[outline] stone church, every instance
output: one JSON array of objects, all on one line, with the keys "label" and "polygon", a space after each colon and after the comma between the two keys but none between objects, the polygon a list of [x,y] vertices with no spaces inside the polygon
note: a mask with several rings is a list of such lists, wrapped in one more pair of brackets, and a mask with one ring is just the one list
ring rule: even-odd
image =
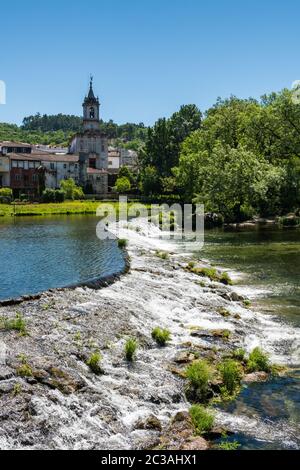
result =
[{"label": "stone church", "polygon": [[90,188],[94,193],[105,194],[108,192],[108,142],[107,137],[100,131],[100,105],[99,98],[94,96],[93,85],[93,79],[91,76],[89,93],[85,98],[83,104],[83,122],[82,131],[75,134],[70,144],[69,153],[74,154],[79,156],[79,184],[86,188]]}]

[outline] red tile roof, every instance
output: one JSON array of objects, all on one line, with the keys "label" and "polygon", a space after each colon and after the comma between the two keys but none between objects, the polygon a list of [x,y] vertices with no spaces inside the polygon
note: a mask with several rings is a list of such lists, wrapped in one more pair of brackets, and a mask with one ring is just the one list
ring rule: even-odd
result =
[{"label": "red tile roof", "polygon": [[103,175],[109,173],[105,170],[103,169],[97,169],[88,167],[87,170],[87,174],[96,174]]},{"label": "red tile roof", "polygon": [[78,155],[68,154],[63,154],[61,155],[45,153],[37,154],[39,153],[29,154],[19,154],[9,153],[11,154],[7,154],[7,156],[10,160],[33,161],[57,162],[72,163],[78,163],[79,161],[79,157]]}]

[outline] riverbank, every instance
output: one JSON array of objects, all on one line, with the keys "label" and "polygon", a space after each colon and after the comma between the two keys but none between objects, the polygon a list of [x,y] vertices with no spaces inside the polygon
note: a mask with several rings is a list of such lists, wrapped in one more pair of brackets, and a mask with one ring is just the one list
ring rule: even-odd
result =
[{"label": "riverbank", "polygon": [[[278,360],[288,358],[290,345],[286,336],[293,333],[283,329],[285,348],[268,332],[275,327],[274,321],[246,308],[242,298],[234,292],[234,288],[203,278],[199,283],[199,276],[185,269],[191,257],[176,251],[175,245],[157,239],[158,229],[151,228],[150,238],[146,227],[131,225],[119,235],[129,240],[128,250],[131,258],[131,271],[108,288],[97,291],[85,288],[44,293],[39,299],[1,308],[0,316],[14,320],[17,312],[25,322],[26,335],[21,335],[16,331],[0,330],[3,364],[0,368],[0,448],[43,449],[130,449],[152,448],[163,445],[162,439],[172,428],[173,440],[168,446],[182,447],[197,444],[189,433],[189,442],[183,441],[182,426],[174,426],[174,418],[178,412],[186,412],[190,406],[185,397],[185,383],[181,373],[195,354],[203,358],[216,360],[242,346],[248,351],[258,345],[271,352]],[[255,426],[249,426],[249,433],[261,432],[260,436],[270,440],[293,439],[292,435],[281,436],[280,430],[269,427],[257,419]],[[152,329],[157,326],[170,330],[172,339],[165,348],[158,348],[151,336]],[[130,336],[139,340],[137,360],[131,365],[124,358],[124,344]],[[228,413],[216,411],[216,426],[222,426],[226,422],[228,431],[236,432],[242,424]],[[98,350],[101,355],[102,375],[95,375],[86,364],[89,357]],[[167,256],[158,256],[157,250],[162,250]],[[215,334],[229,330],[229,335]],[[224,308],[230,315],[223,316]]]},{"label": "riverbank", "polygon": [[[96,214],[98,207],[107,205],[107,202],[95,201],[66,201],[61,203],[29,204],[0,204],[0,217],[7,217],[36,216],[67,215]],[[117,209],[120,204],[117,202],[108,202],[111,204]]]}]

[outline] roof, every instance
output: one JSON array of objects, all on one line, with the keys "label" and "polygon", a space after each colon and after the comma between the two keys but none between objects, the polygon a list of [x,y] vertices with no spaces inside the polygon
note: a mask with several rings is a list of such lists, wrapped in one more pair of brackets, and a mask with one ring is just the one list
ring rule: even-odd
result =
[{"label": "roof", "polygon": [[79,161],[79,156],[77,155],[69,154],[61,155],[44,153],[38,154],[39,153],[29,154],[17,154],[11,153],[6,156],[11,160],[28,161],[36,161],[55,162],[78,163]]},{"label": "roof", "polygon": [[109,173],[106,170],[102,169],[97,169],[88,167],[87,170],[87,174],[94,174],[103,175]]},{"label": "roof", "polygon": [[0,147],[15,147],[30,148],[33,146],[30,144],[18,142],[6,141],[0,141]]}]

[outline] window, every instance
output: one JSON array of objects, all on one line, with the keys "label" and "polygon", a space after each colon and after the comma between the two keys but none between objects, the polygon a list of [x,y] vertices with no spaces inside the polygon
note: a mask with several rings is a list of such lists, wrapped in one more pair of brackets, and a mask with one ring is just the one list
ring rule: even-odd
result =
[{"label": "window", "polygon": [[18,166],[18,162],[14,160],[12,162],[12,166],[13,168],[17,168]]},{"label": "window", "polygon": [[19,161],[18,164],[18,168],[24,168],[24,161]]},{"label": "window", "polygon": [[55,167],[54,163],[50,163],[50,169],[53,170],[55,169]]},{"label": "window", "polygon": [[65,170],[67,168],[67,164],[64,164],[63,167]]},{"label": "window", "polygon": [[79,168],[78,167],[78,164],[75,164],[75,169]]},{"label": "window", "polygon": [[34,162],[30,161],[29,162],[29,169],[33,169],[34,167]]}]

